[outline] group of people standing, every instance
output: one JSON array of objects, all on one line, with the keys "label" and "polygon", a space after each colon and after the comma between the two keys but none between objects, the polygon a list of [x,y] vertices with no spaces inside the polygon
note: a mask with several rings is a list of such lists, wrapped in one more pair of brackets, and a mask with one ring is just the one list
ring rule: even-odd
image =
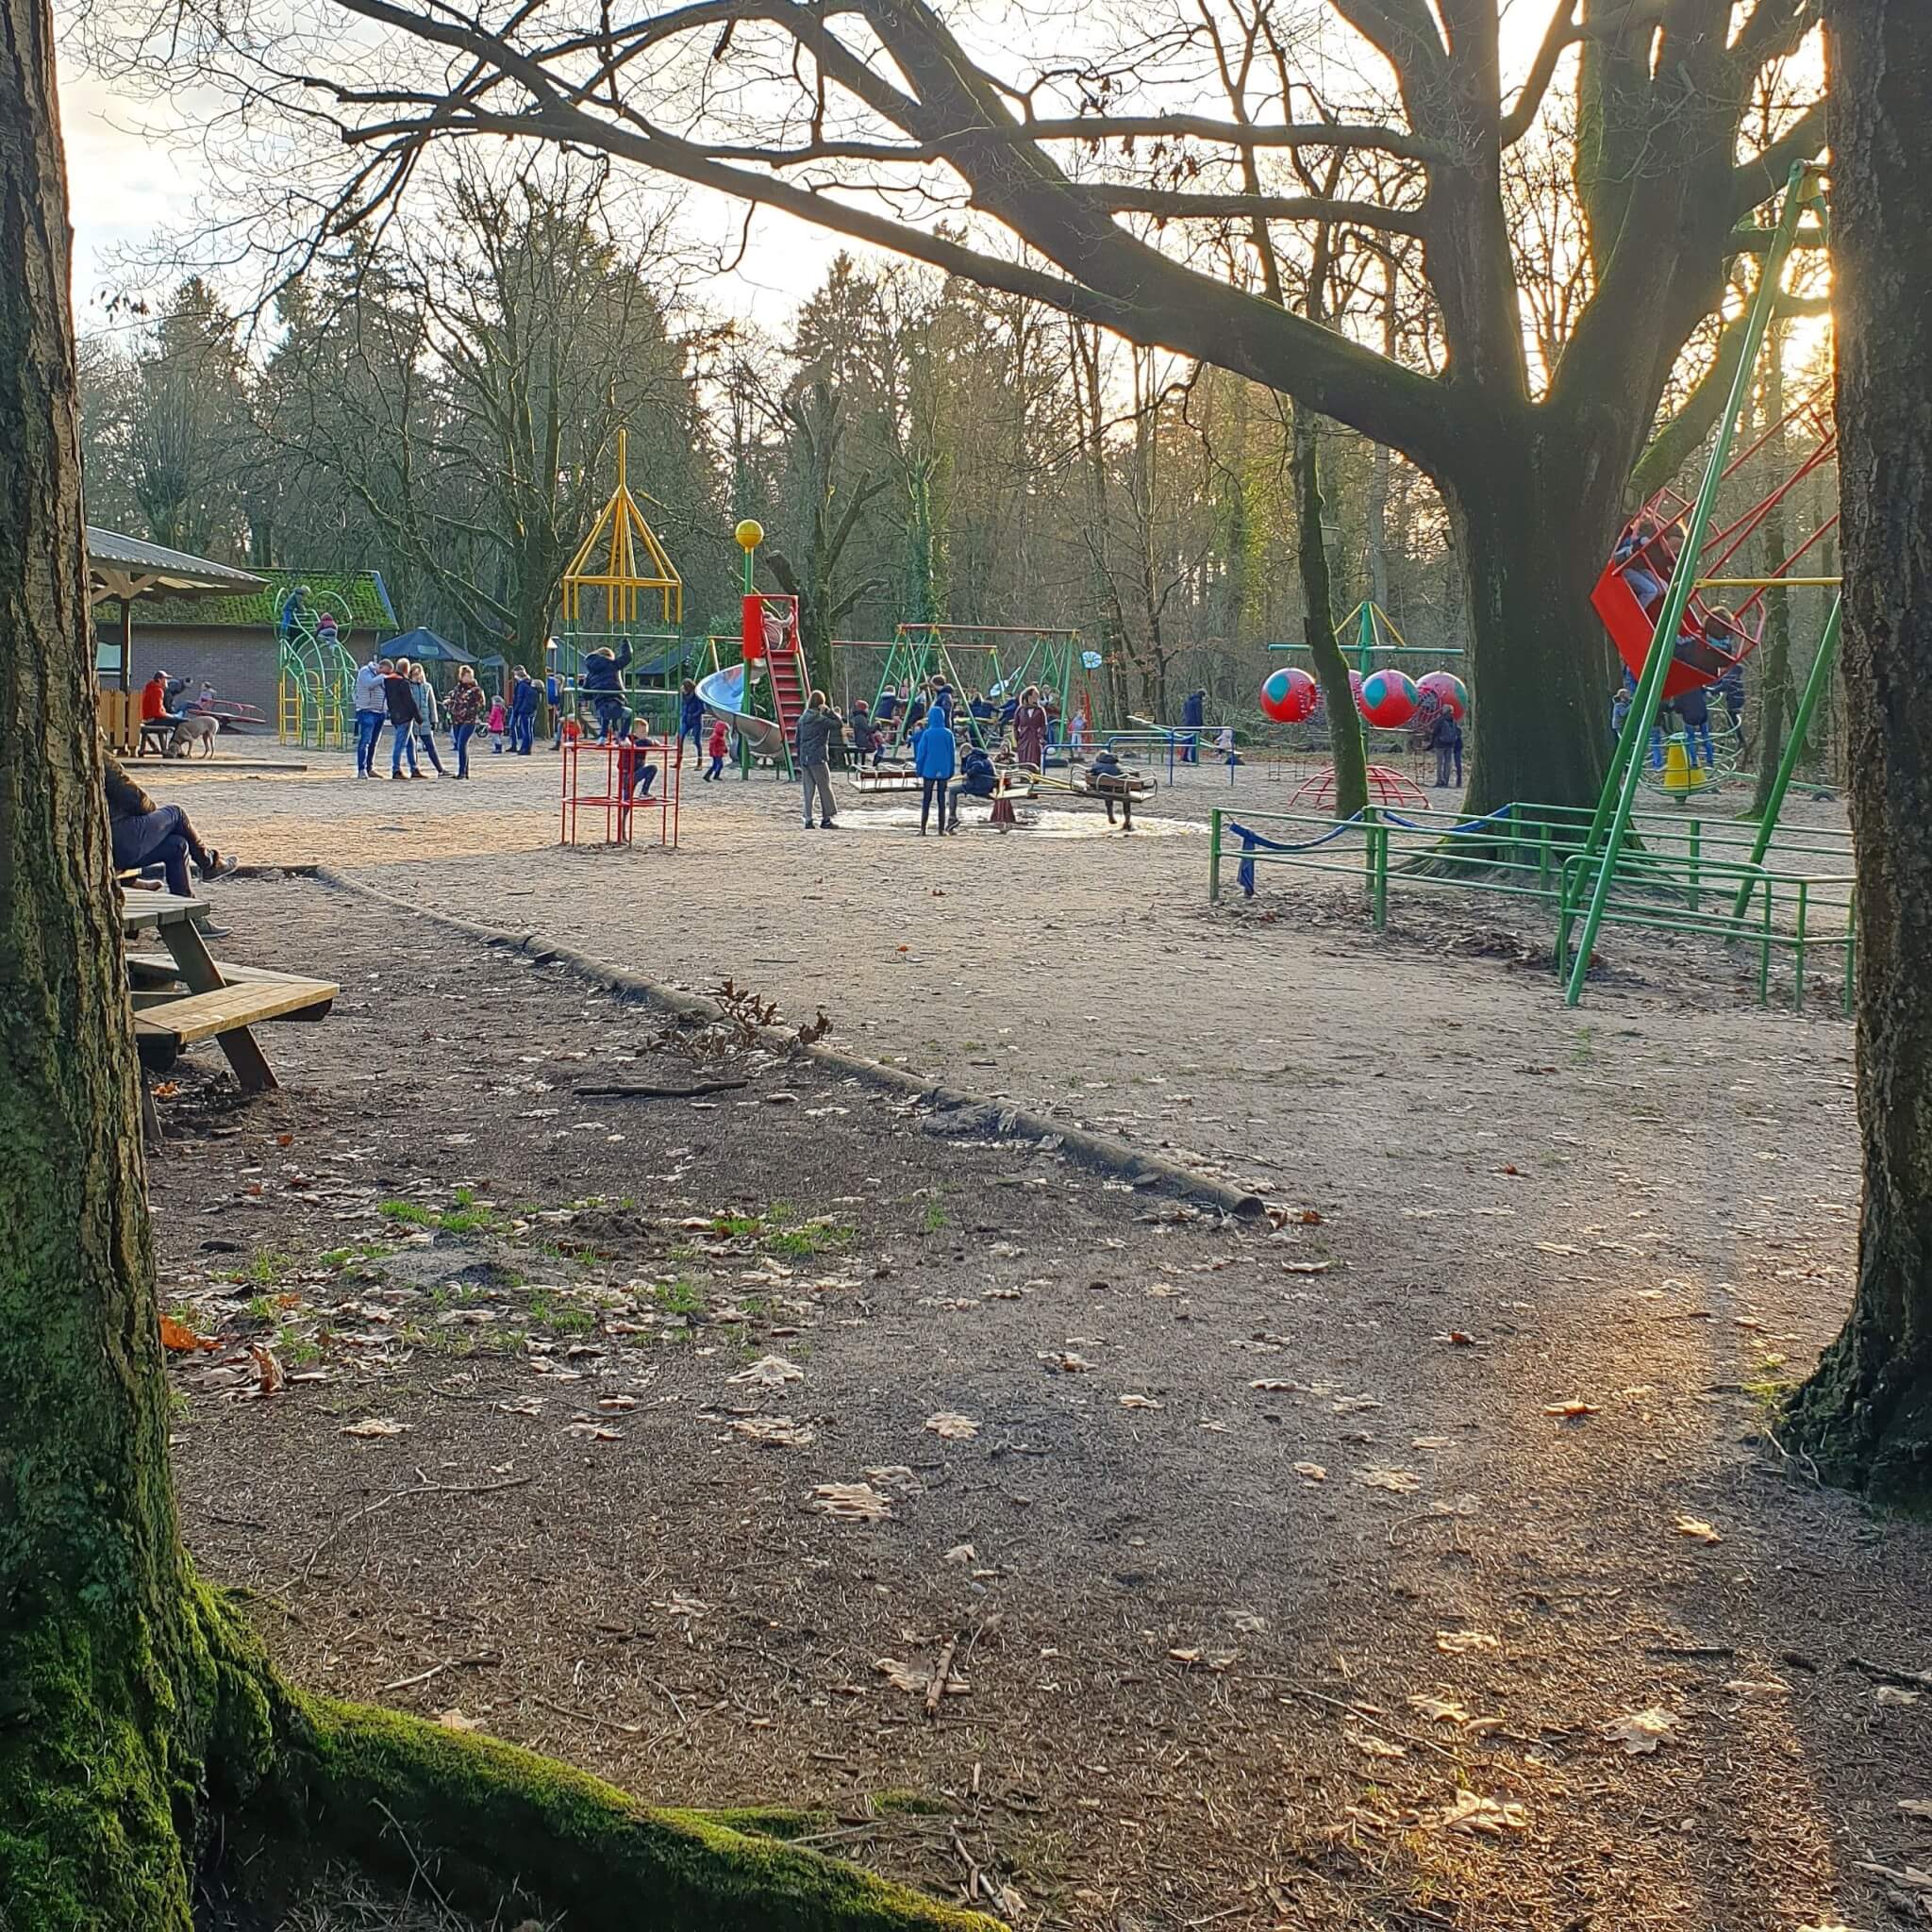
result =
[{"label": "group of people standing", "polygon": [[456,762],[454,771],[442,766],[435,737],[441,727],[442,706],[420,661],[375,657],[358,670],[355,686],[358,776],[376,778],[376,749],[385,723],[392,733],[391,778],[395,780],[425,778],[418,758],[419,745],[439,775],[466,779],[470,776],[468,748],[490,703],[471,665],[460,666],[447,703]]},{"label": "group of people standing", "polygon": [[891,744],[909,747],[921,789],[920,836],[926,836],[936,810],[940,836],[957,834],[960,796],[994,797],[999,783],[991,747],[1010,736],[1016,765],[1041,768],[1052,730],[1052,719],[1037,687],[1027,686],[998,714],[978,695],[962,709],[947,679],[934,677],[916,691],[882,692],[876,719],[863,699],[856,702],[846,728],[821,690],[813,690],[794,733],[793,753],[802,786],[805,828],[838,829],[829,774],[832,746],[845,742],[858,764],[877,763],[885,752],[881,725],[900,724]]}]

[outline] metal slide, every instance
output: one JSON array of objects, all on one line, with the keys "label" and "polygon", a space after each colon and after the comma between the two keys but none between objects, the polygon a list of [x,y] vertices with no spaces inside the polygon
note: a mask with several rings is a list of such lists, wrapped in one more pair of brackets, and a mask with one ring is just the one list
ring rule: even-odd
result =
[{"label": "metal slide", "polygon": [[697,682],[696,692],[708,712],[724,719],[755,755],[784,761],[787,750],[783,729],[770,719],[758,717],[745,709],[744,666],[741,661],[709,675]]}]

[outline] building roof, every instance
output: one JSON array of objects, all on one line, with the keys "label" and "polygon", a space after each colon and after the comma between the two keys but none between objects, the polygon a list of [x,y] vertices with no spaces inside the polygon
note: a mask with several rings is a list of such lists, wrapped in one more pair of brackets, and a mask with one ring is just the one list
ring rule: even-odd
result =
[{"label": "building roof", "polygon": [[90,525],[86,531],[91,589],[96,597],[199,599],[210,596],[241,598],[262,591],[265,579],[251,573]]},{"label": "building roof", "polygon": [[252,574],[239,573],[253,588],[249,594],[198,595],[190,600],[162,597],[145,603],[140,616],[143,627],[175,625],[275,629],[283,597],[298,585],[308,589],[312,606],[334,610],[347,631],[391,631],[399,624],[379,571],[339,572],[264,567]]}]

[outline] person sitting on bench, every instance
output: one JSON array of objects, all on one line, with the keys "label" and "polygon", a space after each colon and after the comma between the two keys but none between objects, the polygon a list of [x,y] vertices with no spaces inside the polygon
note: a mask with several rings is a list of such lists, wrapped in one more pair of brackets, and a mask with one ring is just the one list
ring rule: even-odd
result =
[{"label": "person sitting on bench", "polygon": [[167,672],[157,670],[142,687],[140,695],[140,734],[143,747],[151,737],[158,740],[164,748],[171,740],[175,726],[180,723],[180,716],[171,706],[169,699],[170,679]]},{"label": "person sitting on bench", "polygon": [[[951,822],[957,827],[960,798],[967,794],[990,800],[995,796],[998,787],[998,777],[992,759],[983,747],[975,743],[965,750],[952,795]],[[959,736],[956,728],[956,743]]]},{"label": "person sitting on bench", "polygon": [[1129,832],[1133,830],[1131,780],[1121,765],[1111,746],[1105,746],[1096,753],[1088,769],[1088,789],[1105,803],[1109,824],[1115,823],[1115,801],[1119,802],[1122,808],[1124,829]]},{"label": "person sitting on bench", "polygon": [[170,892],[186,899],[193,896],[189,869],[191,859],[205,879],[228,875],[237,869],[237,860],[205,845],[179,806],[158,807],[104,747],[104,785],[110,821],[112,858],[118,871],[142,871],[157,867],[163,869]]}]

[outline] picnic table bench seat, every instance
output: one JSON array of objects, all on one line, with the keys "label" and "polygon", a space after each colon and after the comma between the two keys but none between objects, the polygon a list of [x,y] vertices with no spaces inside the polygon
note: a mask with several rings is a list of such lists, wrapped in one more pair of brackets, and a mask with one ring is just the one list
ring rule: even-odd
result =
[{"label": "picnic table bench seat", "polygon": [[138,974],[132,995],[137,1048],[144,1067],[155,1073],[165,1073],[188,1046],[206,1040],[231,1036],[261,1023],[290,1021],[316,1022],[326,1017],[340,990],[335,983],[295,975],[224,965],[223,971],[232,983],[211,990],[184,995],[166,991],[167,977],[145,970]]}]

